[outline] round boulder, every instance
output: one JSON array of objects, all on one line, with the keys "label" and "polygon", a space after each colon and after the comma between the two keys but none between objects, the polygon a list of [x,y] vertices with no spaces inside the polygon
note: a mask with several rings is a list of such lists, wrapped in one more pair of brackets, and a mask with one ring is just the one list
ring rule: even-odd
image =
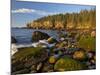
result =
[{"label": "round boulder", "polygon": [[75,60],[67,57],[67,56],[64,57],[59,59],[54,66],[54,70],[57,71],[69,71],[78,70],[82,70],[86,69],[86,65]]},{"label": "round boulder", "polygon": [[47,34],[43,32],[39,31],[34,31],[32,35],[32,42],[38,42],[40,40],[48,39],[50,36]]},{"label": "round boulder", "polygon": [[87,55],[85,51],[83,50],[78,50],[74,52],[73,57],[74,59],[79,60],[85,60],[87,57]]}]

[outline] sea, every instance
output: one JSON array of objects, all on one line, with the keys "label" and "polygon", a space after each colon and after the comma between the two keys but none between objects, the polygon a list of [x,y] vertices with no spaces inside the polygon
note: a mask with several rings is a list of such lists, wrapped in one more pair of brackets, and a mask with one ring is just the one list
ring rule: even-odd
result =
[{"label": "sea", "polygon": [[[16,41],[17,39],[17,44],[31,44],[32,43],[31,38],[32,40],[32,33],[35,31],[40,31],[46,33],[50,36],[56,39],[57,40],[59,40],[59,34],[60,34],[58,30],[50,30],[38,29],[34,29],[20,28],[11,28],[11,36],[15,37]],[[64,31],[60,31],[63,32],[64,34]]]}]

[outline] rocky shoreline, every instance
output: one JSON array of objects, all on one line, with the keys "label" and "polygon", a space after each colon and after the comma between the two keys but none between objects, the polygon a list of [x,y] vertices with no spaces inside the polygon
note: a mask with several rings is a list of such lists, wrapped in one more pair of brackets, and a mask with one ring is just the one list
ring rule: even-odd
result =
[{"label": "rocky shoreline", "polygon": [[[12,54],[11,59],[12,63],[11,65],[12,67],[11,72],[12,70],[12,75],[19,74],[37,73],[48,72],[56,72],[69,71],[82,70],[86,70],[95,69],[96,67],[96,58],[95,49],[94,45],[92,49],[92,44],[89,44],[91,43],[95,44],[94,40],[95,38],[95,31],[89,32],[79,33],[75,33],[71,32],[68,34],[64,34],[60,35],[60,40],[58,41],[55,39],[44,33],[37,31],[35,32],[33,32],[32,41],[35,41],[36,43],[33,42],[32,46],[28,47],[30,46],[25,47],[17,48],[17,52],[15,49],[16,52]],[[81,45],[83,44],[87,44],[88,46],[89,47]],[[84,42],[88,40],[89,43],[86,42]],[[14,42],[15,43],[18,41]],[[84,40],[85,39],[87,40]],[[13,48],[12,49],[13,51]]]}]

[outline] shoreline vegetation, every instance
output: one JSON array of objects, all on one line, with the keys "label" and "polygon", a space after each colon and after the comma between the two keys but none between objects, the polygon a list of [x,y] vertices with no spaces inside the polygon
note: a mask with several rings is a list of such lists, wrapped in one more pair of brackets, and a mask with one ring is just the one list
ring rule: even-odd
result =
[{"label": "shoreline vegetation", "polygon": [[87,29],[91,30],[92,29],[96,29],[96,11],[95,10],[97,9],[93,9],[89,10],[83,10],[78,13],[67,13],[63,14],[51,15],[44,17],[40,18],[29,23],[27,23],[27,28],[29,28],[33,29],[31,28],[36,29],[46,29],[61,30],[74,30],[72,29],[76,30],[74,29],[78,30],[83,29]]},{"label": "shoreline vegetation", "polygon": [[[11,62],[12,60],[11,67],[12,65],[11,72],[12,70],[12,75],[19,74],[35,73],[54,72],[72,71],[81,70],[87,70],[96,69],[96,13],[95,9],[90,9],[92,10],[83,10],[78,13],[72,13],[60,14],[44,17],[43,17],[32,22],[27,24],[27,27],[20,27],[23,29],[37,29],[37,31],[34,31],[32,34],[32,39],[31,37],[32,43],[31,47],[24,47],[20,48],[12,47],[12,50],[13,50],[17,51],[11,56]],[[38,29],[53,30],[58,30],[59,38],[59,40],[57,40],[45,33],[40,31],[38,31]],[[13,35],[12,38],[12,46],[13,46],[14,43],[16,47],[17,40]],[[64,31],[68,33],[62,33],[59,31]]]}]

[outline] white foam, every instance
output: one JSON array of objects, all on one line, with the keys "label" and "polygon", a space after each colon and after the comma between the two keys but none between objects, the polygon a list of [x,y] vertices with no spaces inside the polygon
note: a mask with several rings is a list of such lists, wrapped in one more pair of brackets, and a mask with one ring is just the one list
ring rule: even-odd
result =
[{"label": "white foam", "polygon": [[20,48],[27,47],[31,47],[33,45],[31,44],[20,44],[15,46],[17,47],[15,48]]},{"label": "white foam", "polygon": [[18,50],[16,46],[16,44],[12,44],[11,47],[11,55],[14,55]]},{"label": "white foam", "polygon": [[37,42],[30,44],[17,44],[19,45],[15,44],[11,44],[11,55],[14,55],[18,50],[18,48],[31,47],[38,47],[39,44],[43,44],[41,46],[45,48],[50,47],[48,48],[55,46],[55,43],[51,44],[48,43],[47,40],[39,40],[39,42]]}]

